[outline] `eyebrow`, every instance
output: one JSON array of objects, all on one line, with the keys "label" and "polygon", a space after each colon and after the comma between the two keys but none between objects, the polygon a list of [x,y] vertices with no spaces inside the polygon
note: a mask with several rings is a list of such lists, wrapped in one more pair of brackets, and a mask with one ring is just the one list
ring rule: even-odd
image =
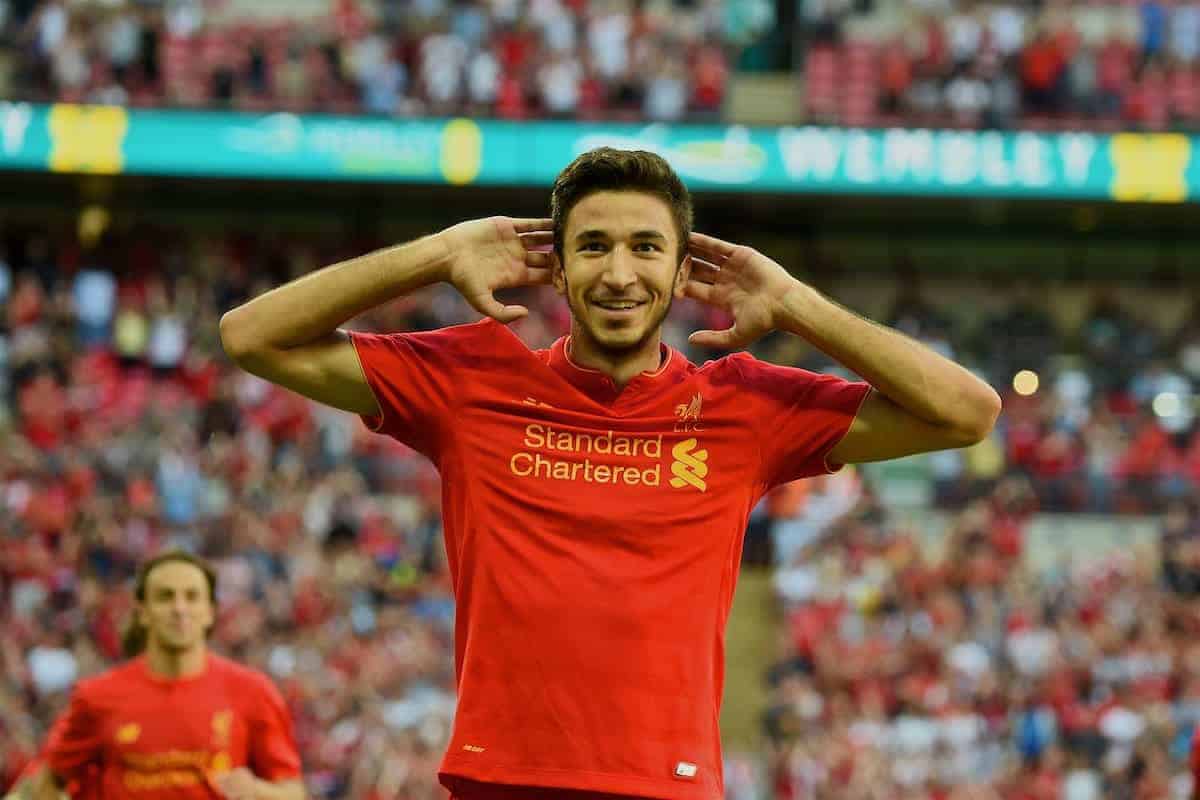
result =
[{"label": "eyebrow", "polygon": [[[590,229],[581,232],[575,237],[577,241],[596,239],[605,239],[610,238],[610,234],[606,231],[598,229]],[[657,230],[649,229],[634,232],[630,237],[634,239],[654,239],[666,242],[666,236]]]}]

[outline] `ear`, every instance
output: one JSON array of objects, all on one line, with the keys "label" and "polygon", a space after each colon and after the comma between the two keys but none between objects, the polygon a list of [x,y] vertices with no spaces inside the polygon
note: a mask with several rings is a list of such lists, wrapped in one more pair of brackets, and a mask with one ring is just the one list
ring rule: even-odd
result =
[{"label": "ear", "polygon": [[677,270],[673,293],[676,298],[681,298],[685,296],[687,285],[692,267],[692,258],[690,254],[686,254],[680,263]]},{"label": "ear", "polygon": [[551,250],[551,273],[553,286],[558,294],[565,297],[567,293],[565,274],[563,264],[556,251]]}]

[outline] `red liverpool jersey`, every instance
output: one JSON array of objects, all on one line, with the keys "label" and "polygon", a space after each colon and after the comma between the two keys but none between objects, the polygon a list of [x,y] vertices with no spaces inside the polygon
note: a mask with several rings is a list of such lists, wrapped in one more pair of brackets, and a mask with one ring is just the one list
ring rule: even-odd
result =
[{"label": "red liverpool jersey", "polygon": [[151,674],[143,658],[137,658],[98,676],[80,682],[73,691],[68,709],[53,725],[41,757],[59,777],[87,784],[85,796],[136,800],[211,800],[221,795],[210,783],[215,774],[245,765],[260,778],[273,781],[300,777],[300,763],[293,737],[290,716],[278,691],[265,675],[209,653],[204,672],[194,677],[170,680]]},{"label": "red liverpool jersey", "polygon": [[382,413],[364,422],[428,455],[442,475],[445,542],[456,598],[456,664],[458,704],[452,737],[438,776],[453,791],[462,781],[566,788],[677,800],[720,800],[723,788],[718,719],[723,686],[725,624],[732,601],[747,517],[761,495],[777,484],[831,470],[825,456],[848,429],[870,386],[762,362],[742,352],[698,366],[664,345],[659,369],[636,376],[621,390],[604,374],[572,363],[566,337],[547,350],[532,351],[504,325],[488,320],[431,332],[383,335],[354,333],[351,338]]}]

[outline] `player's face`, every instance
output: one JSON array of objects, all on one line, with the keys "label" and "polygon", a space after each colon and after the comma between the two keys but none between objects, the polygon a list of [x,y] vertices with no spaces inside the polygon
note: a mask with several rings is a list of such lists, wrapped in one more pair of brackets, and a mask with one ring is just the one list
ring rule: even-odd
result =
[{"label": "player's face", "polygon": [[148,629],[148,647],[158,647],[171,652],[178,652],[203,646],[207,629],[213,624],[214,610],[210,600],[207,580],[200,568],[185,562],[169,561],[155,567],[147,577],[144,603],[140,607],[141,622]]},{"label": "player's face", "polygon": [[564,224],[562,262],[554,275],[556,289],[566,297],[575,321],[575,336],[587,339],[581,345],[612,356],[633,352],[655,338],[675,296],[683,296],[690,259],[680,265],[681,247],[669,204],[656,196],[634,191],[604,191],[590,194],[572,208]]}]

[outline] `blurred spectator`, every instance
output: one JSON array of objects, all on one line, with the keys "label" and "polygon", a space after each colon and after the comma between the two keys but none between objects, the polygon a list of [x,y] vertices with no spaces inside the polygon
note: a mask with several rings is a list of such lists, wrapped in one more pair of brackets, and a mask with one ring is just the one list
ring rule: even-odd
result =
[{"label": "blurred spectator", "polygon": [[[802,0],[801,34],[808,47],[800,60],[810,101],[815,96],[822,121],[859,125],[925,125],[1010,128],[1192,129],[1200,125],[1200,105],[1194,100],[1196,82],[1200,79],[1200,4],[1192,0],[1119,2],[1076,0],[1052,3],[980,2],[972,0],[842,2]],[[851,69],[865,54],[878,53],[874,68],[864,71]],[[854,98],[864,93],[878,98],[864,113]],[[835,87],[840,97],[827,107],[821,100]]]},{"label": "blurred spectator", "polygon": [[0,48],[16,55],[12,98],[34,101],[90,102],[140,106],[211,106],[258,110],[320,111],[411,116],[464,114],[518,118],[531,114],[592,119],[644,111],[654,119],[713,118],[723,106],[730,51],[750,46],[769,32],[772,6],[759,0],[724,3],[711,0],[647,7],[625,0],[592,3],[534,0],[530,3],[426,0],[406,5],[330,0],[313,19],[296,19],[283,4],[240,19],[237,12],[192,0],[178,0],[161,9],[132,0],[111,0],[102,4],[33,0],[33,10],[18,24],[0,25]]},{"label": "blurred spectator", "polygon": [[[962,515],[939,555],[923,547],[868,494],[836,519],[823,521],[827,534],[796,555],[788,568],[810,574],[809,590],[800,595],[779,584],[786,625],[777,663],[767,672],[773,700],[762,721],[770,746],[771,796],[797,798],[849,797],[986,798],[1001,800],[1191,797],[1187,755],[1197,714],[1200,668],[1191,634],[1198,620],[1194,608],[1174,601],[1178,583],[1157,584],[1152,566],[1123,554],[1060,572],[1033,572],[994,535],[1005,522],[1002,487]],[[1167,517],[1171,541],[1195,540],[1196,510],[1178,504]]]}]

